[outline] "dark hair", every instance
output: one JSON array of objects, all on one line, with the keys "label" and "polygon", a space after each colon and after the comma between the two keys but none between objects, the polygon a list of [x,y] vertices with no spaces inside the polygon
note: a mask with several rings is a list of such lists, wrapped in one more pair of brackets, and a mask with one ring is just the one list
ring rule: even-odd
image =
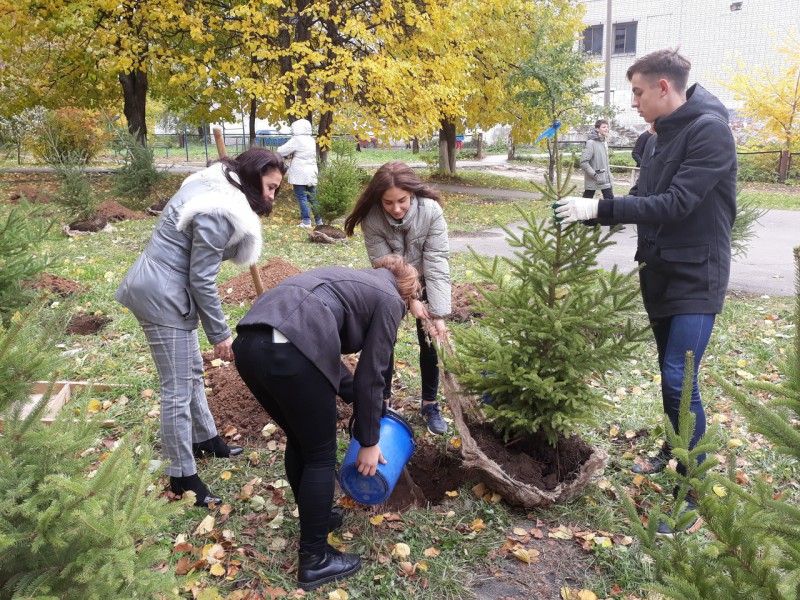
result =
[{"label": "dark hair", "polygon": [[[252,210],[260,215],[270,215],[272,208],[272,202],[264,199],[262,177],[272,171],[277,170],[283,175],[287,172],[287,168],[282,157],[271,151],[261,147],[253,147],[243,152],[234,158],[224,157],[216,161],[225,165],[223,170],[229,183],[244,193]],[[231,177],[231,171],[238,176],[239,184]]]},{"label": "dark hair", "polygon": [[686,90],[691,65],[690,61],[680,54],[677,49],[662,49],[646,55],[636,61],[627,71],[626,75],[629,82],[635,73],[639,73],[645,76],[669,80],[678,93]]},{"label": "dark hair", "polygon": [[344,227],[346,235],[352,236],[356,225],[362,222],[374,205],[380,205],[384,193],[391,188],[398,188],[411,193],[418,197],[433,199],[441,204],[441,195],[435,190],[424,184],[411,168],[402,161],[392,161],[385,164],[377,170],[364,191],[359,198],[350,214],[345,218]]},{"label": "dark hair", "polygon": [[593,128],[598,129],[604,124],[608,125],[608,120],[604,119],[598,119],[595,123]]}]

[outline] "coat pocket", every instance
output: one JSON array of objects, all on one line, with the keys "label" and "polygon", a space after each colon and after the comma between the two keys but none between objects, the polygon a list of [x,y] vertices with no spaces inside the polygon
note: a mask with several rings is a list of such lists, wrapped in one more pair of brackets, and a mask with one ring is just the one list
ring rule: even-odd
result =
[{"label": "coat pocket", "polygon": [[184,298],[184,302],[181,302],[181,314],[185,320],[197,320],[197,314],[196,305],[190,290],[184,288],[183,292]]},{"label": "coat pocket", "polygon": [[672,247],[664,247],[660,249],[661,267],[665,281],[665,287],[664,300],[693,299],[708,299],[709,293],[710,244],[695,244]]}]

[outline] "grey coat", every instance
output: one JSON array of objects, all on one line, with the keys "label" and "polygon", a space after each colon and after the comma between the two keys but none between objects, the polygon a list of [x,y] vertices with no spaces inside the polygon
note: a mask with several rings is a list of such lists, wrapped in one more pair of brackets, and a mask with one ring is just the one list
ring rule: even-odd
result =
[{"label": "grey coat", "polygon": [[435,317],[447,317],[451,311],[451,292],[449,262],[449,244],[447,227],[441,206],[433,199],[412,197],[410,207],[402,221],[398,222],[393,218],[379,205],[373,207],[361,224],[369,257],[372,262],[389,254],[399,254],[419,271],[426,293],[430,313]]},{"label": "grey coat", "polygon": [[612,179],[609,165],[608,152],[606,143],[594,130],[590,135],[580,159],[580,166],[584,173],[584,190],[600,190],[612,187]]},{"label": "grey coat", "polygon": [[223,260],[231,260],[237,264],[254,264],[260,255],[262,243],[259,217],[252,211],[244,195],[224,179],[221,164],[216,164],[186,179],[180,189],[167,204],[144,251],[130,268],[114,296],[139,319],[160,325],[185,330],[196,329],[200,321],[210,343],[215,344],[228,338],[232,334],[221,308],[216,281]]},{"label": "grey coat", "polygon": [[[354,436],[363,447],[379,443],[380,421],[384,407],[383,397],[384,375],[390,364],[399,324],[407,308],[399,294],[394,276],[386,269],[355,270],[343,267],[327,267],[315,269],[286,279],[260,296],[236,328],[241,333],[249,328],[267,325],[279,330],[328,380],[343,400],[354,405]],[[360,357],[353,377],[341,362],[341,355],[360,352]]]}]

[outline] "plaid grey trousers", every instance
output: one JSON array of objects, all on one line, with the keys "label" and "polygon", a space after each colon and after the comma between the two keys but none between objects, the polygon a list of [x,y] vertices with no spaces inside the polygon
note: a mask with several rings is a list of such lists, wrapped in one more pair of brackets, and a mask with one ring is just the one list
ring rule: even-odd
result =
[{"label": "plaid grey trousers", "polygon": [[160,433],[163,456],[168,462],[164,474],[175,477],[194,475],[197,470],[192,450],[192,443],[205,441],[217,435],[217,430],[205,396],[202,358],[196,329],[187,331],[158,325],[145,321],[140,321],[159,375],[160,385]]}]

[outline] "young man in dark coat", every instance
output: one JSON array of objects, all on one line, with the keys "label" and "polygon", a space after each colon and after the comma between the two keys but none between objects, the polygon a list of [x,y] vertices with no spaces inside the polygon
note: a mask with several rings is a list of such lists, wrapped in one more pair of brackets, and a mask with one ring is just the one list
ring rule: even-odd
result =
[{"label": "young man in dark coat", "polygon": [[651,136],[655,134],[652,123],[651,123],[645,131],[639,135],[631,154],[634,161],[637,167],[641,167],[643,153],[647,143]]},{"label": "young man in dark coat", "polygon": [[[697,380],[698,368],[713,328],[715,317],[722,309],[729,277],[731,257],[731,232],[736,212],[736,185],[737,165],[735,141],[728,125],[728,111],[717,98],[697,84],[686,90],[691,63],[674,49],[655,51],[636,61],[627,71],[634,97],[632,104],[645,121],[653,123],[656,133],[645,146],[639,179],[628,195],[599,200],[571,197],[562,198],[554,212],[561,223],[592,220],[602,224],[635,223],[638,227],[637,262],[644,264],[639,274],[644,304],[653,327],[661,373],[664,411],[677,431],[686,352],[691,350],[695,360],[692,388],[691,410],[696,418],[691,447],[695,445],[707,428]],[[670,459],[670,449],[666,448],[651,462],[635,468],[637,472],[653,473],[662,470]],[[668,535],[674,532],[662,521],[658,532]],[[685,465],[678,465],[679,472],[685,473]]]}]

